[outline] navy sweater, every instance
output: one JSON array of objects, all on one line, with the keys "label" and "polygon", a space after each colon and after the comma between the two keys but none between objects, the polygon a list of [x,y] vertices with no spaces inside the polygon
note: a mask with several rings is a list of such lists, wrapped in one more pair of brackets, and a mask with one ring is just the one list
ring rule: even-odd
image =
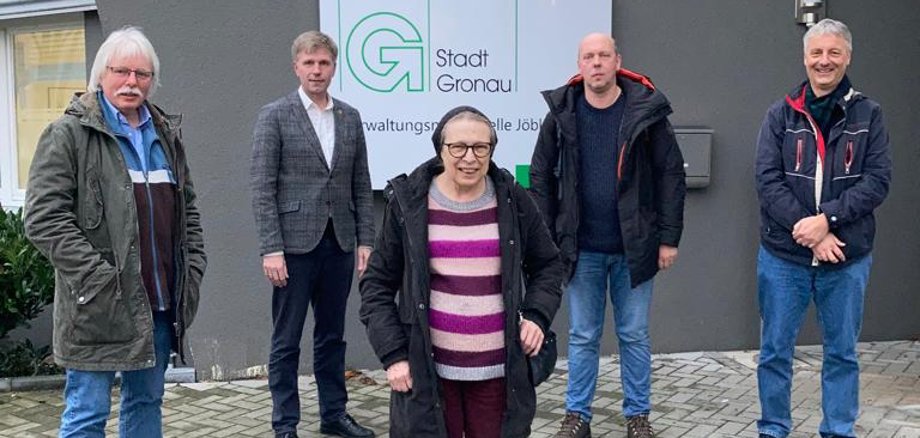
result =
[{"label": "navy sweater", "polygon": [[613,254],[623,253],[623,245],[618,214],[617,183],[617,158],[619,129],[623,116],[625,104],[625,95],[621,95],[613,105],[603,109],[593,108],[582,94],[578,100],[576,111],[579,145],[579,162],[578,183],[581,207],[581,220],[578,230],[578,249]]}]

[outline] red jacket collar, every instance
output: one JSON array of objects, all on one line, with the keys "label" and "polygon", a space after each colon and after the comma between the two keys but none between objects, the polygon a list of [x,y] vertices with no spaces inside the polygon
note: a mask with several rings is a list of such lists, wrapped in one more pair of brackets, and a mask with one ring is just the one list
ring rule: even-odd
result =
[{"label": "red jacket collar", "polygon": [[[653,91],[655,90],[655,86],[648,77],[624,68],[620,68],[616,73],[617,77],[627,79],[638,83]],[[573,76],[567,81],[567,85],[574,85],[583,82],[583,78],[580,73]]]}]

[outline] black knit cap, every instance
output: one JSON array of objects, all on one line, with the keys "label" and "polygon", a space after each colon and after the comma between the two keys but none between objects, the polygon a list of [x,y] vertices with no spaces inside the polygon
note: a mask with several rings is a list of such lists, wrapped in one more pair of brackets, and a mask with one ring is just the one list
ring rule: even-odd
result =
[{"label": "black knit cap", "polygon": [[[481,116],[489,121],[490,129],[490,134],[497,144],[497,139],[490,119],[486,115],[476,108],[471,106],[461,105],[449,110],[439,121],[432,135],[432,141],[435,150],[436,156],[440,156],[441,146],[441,139],[443,130],[448,121],[457,115],[464,112],[470,112]],[[493,143],[493,148],[496,146]]]}]

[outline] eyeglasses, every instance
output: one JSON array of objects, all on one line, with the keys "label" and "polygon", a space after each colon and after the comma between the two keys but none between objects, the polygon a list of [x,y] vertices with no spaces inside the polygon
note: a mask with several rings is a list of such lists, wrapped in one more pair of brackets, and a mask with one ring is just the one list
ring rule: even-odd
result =
[{"label": "eyeglasses", "polygon": [[464,143],[457,142],[453,143],[445,143],[444,146],[448,148],[448,153],[455,158],[462,158],[466,155],[468,150],[472,149],[475,156],[479,158],[485,158],[489,156],[492,149],[492,145],[487,143],[477,143],[470,145]]},{"label": "eyeglasses", "polygon": [[134,73],[137,80],[140,81],[145,81],[149,80],[154,76],[154,72],[146,70],[140,69],[132,69],[124,67],[115,67],[107,66],[107,69],[117,76],[119,78],[125,78],[129,77],[131,73]]}]

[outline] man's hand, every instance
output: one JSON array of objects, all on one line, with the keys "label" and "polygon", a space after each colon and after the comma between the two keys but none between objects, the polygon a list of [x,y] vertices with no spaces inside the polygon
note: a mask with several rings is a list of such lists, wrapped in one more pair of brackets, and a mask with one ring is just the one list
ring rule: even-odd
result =
[{"label": "man's hand", "polygon": [[409,392],[412,388],[412,379],[410,373],[409,363],[406,359],[395,363],[389,366],[386,371],[387,375],[387,379],[392,390],[399,392]]},{"label": "man's hand", "polygon": [[544,334],[537,324],[527,319],[522,319],[520,326],[520,338],[524,353],[530,356],[534,356],[538,354],[542,346],[544,338]]},{"label": "man's hand", "polygon": [[671,267],[676,260],[678,253],[678,248],[663,244],[659,246],[658,266],[660,270],[665,270]]},{"label": "man's hand", "polygon": [[357,272],[359,277],[362,276],[367,267],[368,260],[372,251],[372,248],[368,246],[359,246],[357,250]]},{"label": "man's hand", "polygon": [[278,254],[276,255],[267,255],[263,256],[263,272],[274,287],[286,287],[288,276],[284,254]]},{"label": "man's hand", "polygon": [[813,248],[821,242],[829,232],[829,225],[825,215],[823,213],[818,215],[804,218],[797,222],[794,226],[792,232],[792,236],[797,244],[810,248]]},{"label": "man's hand", "polygon": [[812,248],[813,254],[819,261],[831,263],[839,263],[846,260],[842,249],[846,244],[838,239],[833,233],[827,233],[824,239],[817,245]]}]

